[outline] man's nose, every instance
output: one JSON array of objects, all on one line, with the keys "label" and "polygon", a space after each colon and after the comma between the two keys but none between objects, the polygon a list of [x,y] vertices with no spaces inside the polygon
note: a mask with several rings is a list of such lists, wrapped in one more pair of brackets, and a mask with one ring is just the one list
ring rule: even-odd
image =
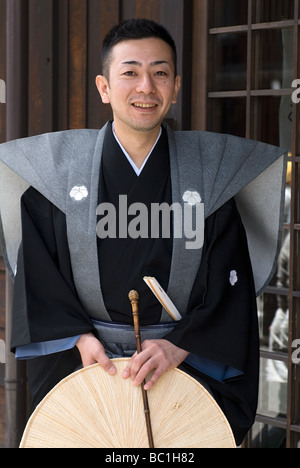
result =
[{"label": "man's nose", "polygon": [[140,79],[136,89],[137,92],[147,94],[155,93],[156,92],[156,88],[153,80],[150,74],[146,73],[140,78]]}]

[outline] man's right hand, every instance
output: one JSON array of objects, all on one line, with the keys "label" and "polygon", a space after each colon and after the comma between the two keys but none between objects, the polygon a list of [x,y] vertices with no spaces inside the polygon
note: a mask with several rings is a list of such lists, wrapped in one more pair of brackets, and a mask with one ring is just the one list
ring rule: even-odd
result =
[{"label": "man's right hand", "polygon": [[115,366],[111,360],[107,356],[104,348],[100,342],[91,332],[87,334],[81,335],[76,344],[81,356],[83,367],[86,367],[95,363],[99,363],[106,372],[111,375],[115,375],[117,371]]}]

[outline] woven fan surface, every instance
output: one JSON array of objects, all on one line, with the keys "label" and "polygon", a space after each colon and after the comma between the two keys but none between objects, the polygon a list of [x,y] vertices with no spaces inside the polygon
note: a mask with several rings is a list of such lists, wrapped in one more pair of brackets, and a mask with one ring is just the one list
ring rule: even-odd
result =
[{"label": "woven fan surface", "polygon": [[[148,443],[141,388],[133,386],[131,379],[123,380],[121,374],[129,359],[114,359],[118,374],[109,376],[98,364],[79,370],[60,382],[43,400],[32,415],[25,429],[20,447],[25,448],[145,448],[149,447]],[[197,382],[188,375],[177,369],[166,372],[148,393],[152,429],[155,448],[235,448],[235,442],[229,425],[221,410],[208,392]]]}]

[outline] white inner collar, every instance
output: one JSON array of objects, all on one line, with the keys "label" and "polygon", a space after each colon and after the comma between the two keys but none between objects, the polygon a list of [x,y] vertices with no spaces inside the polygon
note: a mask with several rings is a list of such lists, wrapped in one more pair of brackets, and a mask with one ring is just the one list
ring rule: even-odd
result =
[{"label": "white inner collar", "polygon": [[123,152],[126,157],[137,175],[139,176],[141,173],[145,165],[154,149],[160,137],[162,132],[162,128],[160,128],[159,134],[154,144],[149,153],[145,159],[141,168],[138,168],[118,139],[114,130],[114,123],[113,121],[112,126],[113,134],[116,140]]}]

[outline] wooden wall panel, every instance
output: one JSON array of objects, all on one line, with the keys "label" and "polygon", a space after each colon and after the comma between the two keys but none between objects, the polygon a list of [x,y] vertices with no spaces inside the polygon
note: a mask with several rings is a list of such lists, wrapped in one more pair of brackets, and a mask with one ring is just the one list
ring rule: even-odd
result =
[{"label": "wooden wall panel", "polygon": [[11,140],[22,137],[28,136],[28,0],[6,0],[6,18],[2,20],[5,21],[7,30],[6,42],[6,64],[7,92],[6,115],[6,139]]},{"label": "wooden wall panel", "polygon": [[69,116],[69,93],[68,95],[69,85],[68,79],[69,61],[69,5],[68,0],[55,0],[53,4],[53,15],[54,19],[53,24],[53,47],[54,51],[53,74],[53,130],[67,130],[69,123],[68,114]]},{"label": "wooden wall panel", "polygon": [[87,0],[70,0],[69,19],[70,30],[69,37],[69,129],[86,127],[86,112],[87,58]]},{"label": "wooden wall panel", "polygon": [[[6,49],[6,20],[5,22],[6,14],[6,0],[0,0],[0,78],[6,82],[6,53],[5,55]],[[6,140],[6,104],[0,102],[0,144]]]},{"label": "wooden wall panel", "polygon": [[87,77],[87,128],[101,128],[107,120],[111,119],[112,115],[109,105],[103,105],[95,84],[95,80],[96,76],[102,73],[101,66],[101,48],[103,40],[111,27],[119,22],[120,12],[120,4],[119,0],[111,0],[107,2],[100,2],[97,0],[89,0],[88,7],[88,36]]},{"label": "wooden wall panel", "polygon": [[[5,0],[0,0],[0,78],[6,82],[6,20],[6,4]],[[5,275],[1,249],[0,246],[0,339],[4,340],[5,338]],[[5,368],[4,364],[0,364],[0,448],[5,446],[5,412],[4,377],[4,372]],[[0,144],[6,140],[6,103],[0,103]]]},{"label": "wooden wall panel", "polygon": [[0,258],[0,339],[4,340],[5,318],[4,314],[5,308],[5,268],[4,263],[2,258]]},{"label": "wooden wall panel", "polygon": [[[4,416],[0,418],[0,448],[4,448],[5,446],[5,421],[4,417],[5,401],[4,387],[2,385],[0,388],[0,407],[1,415],[3,415]],[[2,373],[0,369],[0,376],[1,374]]]},{"label": "wooden wall panel", "polygon": [[53,79],[53,32],[52,23],[53,17],[52,0],[29,0],[29,32],[28,39],[29,43],[28,58],[28,135],[35,135],[52,130],[52,121],[53,117],[52,113]]},{"label": "wooden wall panel", "polygon": [[[5,365],[0,363],[0,448],[4,447],[5,441],[5,398],[4,381]],[[0,339],[5,341],[5,269],[3,260],[0,257]]]},{"label": "wooden wall panel", "polygon": [[144,18],[151,19],[157,21],[161,21],[161,10],[163,6],[161,0],[124,0],[122,3],[122,20],[133,18]]}]

